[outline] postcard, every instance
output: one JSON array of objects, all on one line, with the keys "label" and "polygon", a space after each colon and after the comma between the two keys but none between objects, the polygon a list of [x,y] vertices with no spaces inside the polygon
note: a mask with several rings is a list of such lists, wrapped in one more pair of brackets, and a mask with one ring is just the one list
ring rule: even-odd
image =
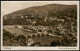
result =
[{"label": "postcard", "polygon": [[1,1],[1,49],[4,50],[78,50],[79,48],[79,1]]}]

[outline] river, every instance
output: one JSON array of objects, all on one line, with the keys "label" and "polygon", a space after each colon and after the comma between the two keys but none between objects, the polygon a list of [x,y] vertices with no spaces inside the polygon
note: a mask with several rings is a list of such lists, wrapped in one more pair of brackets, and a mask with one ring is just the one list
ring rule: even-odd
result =
[{"label": "river", "polygon": [[[43,37],[38,37],[32,38],[34,42],[34,43],[39,42],[42,44],[40,45],[48,44],[46,45],[50,45],[50,43],[54,40],[59,38],[52,36],[41,36]],[[12,34],[16,34],[25,35],[31,34],[35,34],[35,33],[22,30],[22,29],[15,28],[11,28],[5,27],[7,28],[3,28],[8,31]]]}]

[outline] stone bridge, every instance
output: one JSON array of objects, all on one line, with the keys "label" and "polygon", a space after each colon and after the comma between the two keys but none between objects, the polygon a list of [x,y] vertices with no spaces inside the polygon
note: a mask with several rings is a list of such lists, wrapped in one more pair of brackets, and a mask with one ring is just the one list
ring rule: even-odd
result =
[{"label": "stone bridge", "polygon": [[39,33],[41,34],[35,33],[37,34],[30,34],[26,35],[26,37],[30,36],[31,37],[36,36],[34,37],[41,36],[39,37],[47,35],[52,36],[58,36],[53,34],[49,34]]},{"label": "stone bridge", "polygon": [[38,33],[34,34],[30,34],[26,35],[26,37],[29,36],[33,37],[33,36],[37,37],[38,36],[42,36],[47,35],[42,33],[40,34],[36,34]]}]

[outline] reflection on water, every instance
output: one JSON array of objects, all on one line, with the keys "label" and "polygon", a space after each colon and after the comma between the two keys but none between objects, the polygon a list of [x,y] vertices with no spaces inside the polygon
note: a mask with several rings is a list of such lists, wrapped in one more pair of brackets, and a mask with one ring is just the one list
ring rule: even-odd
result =
[{"label": "reflection on water", "polygon": [[36,42],[40,42],[42,46],[43,45],[46,45],[44,44],[50,45],[50,44],[56,37],[47,36],[43,36],[41,37],[37,37],[33,38],[33,40],[36,44]]}]

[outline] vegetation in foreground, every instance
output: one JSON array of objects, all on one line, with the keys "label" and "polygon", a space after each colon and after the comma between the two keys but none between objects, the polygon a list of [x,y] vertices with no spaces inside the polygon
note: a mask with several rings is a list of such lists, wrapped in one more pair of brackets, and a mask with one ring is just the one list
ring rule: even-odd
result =
[{"label": "vegetation in foreground", "polygon": [[[16,36],[11,34],[11,33],[5,30],[3,30],[4,34],[3,32],[3,46],[27,46],[27,43],[26,36],[20,35]],[[62,36],[57,39],[53,40],[50,44],[51,45],[46,44],[46,43],[43,45],[40,43],[42,42],[36,42],[30,45],[31,46],[75,46],[77,45],[77,40],[76,36],[69,36],[67,37],[64,35]],[[35,38],[37,36],[33,35],[32,37],[31,36],[27,36],[27,39],[30,38]],[[43,37],[46,36],[50,36],[48,35],[42,35]],[[38,33],[38,37],[41,37],[39,35]]]}]

